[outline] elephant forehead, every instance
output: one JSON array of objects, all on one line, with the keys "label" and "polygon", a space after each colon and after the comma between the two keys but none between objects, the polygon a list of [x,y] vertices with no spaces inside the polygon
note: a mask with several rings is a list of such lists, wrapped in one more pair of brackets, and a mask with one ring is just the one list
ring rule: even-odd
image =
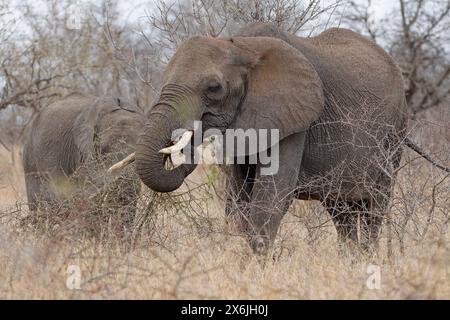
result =
[{"label": "elephant forehead", "polygon": [[204,37],[193,37],[183,43],[176,52],[170,61],[165,71],[164,78],[166,82],[176,83],[197,82],[206,77],[214,75],[219,75],[220,66],[230,62],[231,49],[227,42],[222,40]]}]

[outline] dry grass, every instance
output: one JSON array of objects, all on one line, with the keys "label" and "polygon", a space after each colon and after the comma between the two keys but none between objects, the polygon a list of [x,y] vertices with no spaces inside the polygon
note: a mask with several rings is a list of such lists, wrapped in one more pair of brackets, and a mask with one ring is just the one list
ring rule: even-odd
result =
[{"label": "dry grass", "polygon": [[[450,298],[450,281],[449,194],[448,179],[434,188],[434,201],[432,196],[433,188],[445,175],[417,160],[400,174],[391,211],[394,223],[391,227],[392,243],[392,257],[387,257],[387,229],[384,225],[379,254],[373,258],[338,254],[335,230],[318,202],[296,202],[284,220],[273,252],[274,260],[267,261],[265,268],[250,254],[244,239],[229,232],[223,216],[223,202],[219,200],[220,186],[216,186],[217,194],[201,187],[189,194],[151,197],[158,204],[153,211],[139,211],[144,223],[132,246],[111,237],[98,238],[69,236],[59,233],[38,232],[21,227],[17,222],[26,212],[23,178],[17,165],[13,170],[9,154],[2,150],[0,154],[0,203],[2,215],[0,229],[0,298],[65,299],[91,298],[156,299],[218,298],[223,299],[379,299]],[[368,278],[367,267],[371,264],[379,265],[381,273],[381,289],[370,290],[366,284]],[[71,265],[79,266],[81,273],[81,290],[69,290],[65,283],[70,275],[66,272]],[[211,173],[202,168],[195,173],[190,183],[191,187],[207,178],[211,179]],[[405,154],[407,159],[413,155]]]}]

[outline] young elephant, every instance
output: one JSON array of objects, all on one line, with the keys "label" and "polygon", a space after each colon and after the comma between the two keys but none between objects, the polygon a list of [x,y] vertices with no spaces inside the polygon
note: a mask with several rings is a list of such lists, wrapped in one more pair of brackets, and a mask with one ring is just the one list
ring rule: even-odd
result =
[{"label": "young elephant", "polygon": [[[78,95],[71,95],[62,100],[48,106],[40,112],[30,125],[25,137],[23,156],[23,162],[28,200],[28,204],[31,211],[35,211],[42,206],[52,205],[70,197],[81,190],[84,196],[94,197],[105,184],[106,167],[133,151],[138,131],[142,126],[144,115],[142,111],[117,99]],[[111,179],[113,186],[108,186],[112,191],[108,196],[107,205],[127,208],[123,213],[129,223],[135,215],[135,201],[139,191],[139,181],[136,175],[132,175]],[[104,196],[97,201],[106,201]]]}]

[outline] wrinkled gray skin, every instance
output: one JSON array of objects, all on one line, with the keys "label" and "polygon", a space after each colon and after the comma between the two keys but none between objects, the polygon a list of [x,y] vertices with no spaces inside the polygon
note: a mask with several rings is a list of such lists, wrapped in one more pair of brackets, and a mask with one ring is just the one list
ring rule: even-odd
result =
[{"label": "wrinkled gray skin", "polygon": [[[143,182],[155,191],[168,192],[177,189],[195,166],[184,165],[172,171],[164,171],[162,155],[156,151],[170,144],[172,130],[179,128],[192,129],[192,120],[203,120],[203,130],[210,128],[280,129],[279,158],[279,172],[273,175],[261,175],[261,165],[233,165],[225,167],[228,176],[226,213],[241,216],[240,228],[249,236],[250,246],[258,253],[265,254],[276,236],[282,218],[294,198],[320,200],[330,213],[341,241],[355,242],[365,249],[373,248],[377,241],[383,216],[388,204],[393,171],[398,167],[401,155],[400,143],[406,126],[406,106],[401,72],[389,55],[378,46],[360,35],[347,29],[330,29],[313,38],[303,38],[282,32],[271,24],[257,23],[244,28],[233,38],[220,38],[194,37],[182,44],[173,57],[165,70],[163,87],[159,101],[150,112],[148,121],[136,147],[136,168]],[[360,233],[357,228],[359,218]]]},{"label": "wrinkled gray skin", "polygon": [[[48,106],[34,119],[26,133],[23,154],[23,161],[29,208],[32,212],[36,210],[42,205],[49,205],[69,197],[81,189],[87,192],[87,197],[95,194],[105,181],[105,168],[133,151],[144,116],[142,111],[117,99],[109,98],[100,98],[75,94]],[[139,191],[139,180],[136,175],[125,180],[120,178],[114,181],[115,187],[120,188],[120,193],[108,196],[114,199],[115,204],[127,206],[131,221],[135,210],[134,202]]]}]

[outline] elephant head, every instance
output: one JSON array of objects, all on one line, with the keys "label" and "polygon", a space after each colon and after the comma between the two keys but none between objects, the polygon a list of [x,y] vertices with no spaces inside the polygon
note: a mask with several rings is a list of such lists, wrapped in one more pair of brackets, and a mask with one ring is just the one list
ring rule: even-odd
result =
[{"label": "elephant head", "polygon": [[[80,159],[79,164],[91,160],[97,161],[108,155],[115,157],[122,157],[132,151],[136,143],[140,128],[142,128],[144,115],[143,111],[118,99],[100,98],[95,98],[95,101],[90,100],[89,107],[84,108],[76,118],[73,124],[73,134],[74,140]],[[114,159],[109,159],[110,163]]]},{"label": "elephant head", "polygon": [[[224,132],[227,128],[238,129],[278,129],[280,139],[305,130],[316,120],[323,109],[323,92],[321,80],[312,65],[303,54],[282,40],[268,37],[245,37],[223,38],[193,37],[184,42],[174,55],[165,70],[163,78],[163,87],[158,101],[151,110],[146,124],[139,137],[136,148],[136,169],[142,181],[153,190],[161,192],[169,192],[178,188],[196,165],[184,164],[172,170],[165,169],[165,161],[169,160],[167,155],[161,154],[161,149],[169,147],[180,148],[190,141],[194,121],[201,120],[203,129],[216,128]],[[172,134],[178,129],[183,129],[178,136]]]}]

